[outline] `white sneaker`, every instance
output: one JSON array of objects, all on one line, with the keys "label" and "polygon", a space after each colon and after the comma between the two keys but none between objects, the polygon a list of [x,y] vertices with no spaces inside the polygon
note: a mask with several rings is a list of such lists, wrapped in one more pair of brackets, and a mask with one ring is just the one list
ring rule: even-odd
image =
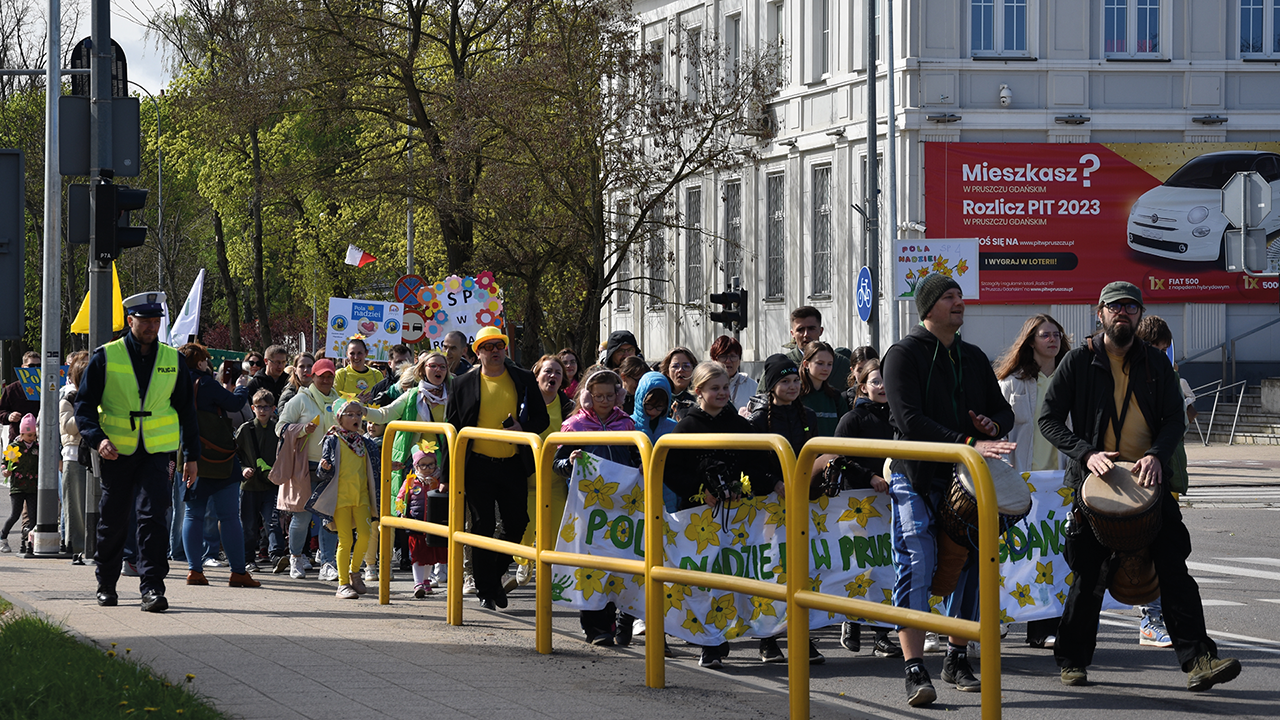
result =
[{"label": "white sneaker", "polygon": [[290,556],[289,573],[290,577],[294,579],[306,579],[306,569],[303,564],[305,560],[304,556],[298,555]]},{"label": "white sneaker", "polygon": [[945,651],[946,647],[946,641],[941,640],[936,632],[926,632],[924,647],[924,652],[929,653],[936,653]]},{"label": "white sneaker", "polygon": [[225,565],[216,558],[209,558],[203,561],[203,566],[207,568],[213,568],[222,567]]},{"label": "white sneaker", "polygon": [[501,583],[504,593],[511,593],[519,584],[516,578],[513,577],[508,574],[504,574],[501,579]]},{"label": "white sneaker", "polygon": [[7,539],[0,539],[0,553],[11,553],[12,551]]},{"label": "white sneaker", "polygon": [[363,571],[363,580],[367,583],[378,583],[378,570],[376,565],[366,565]]},{"label": "white sneaker", "polygon": [[518,586],[526,586],[533,578],[533,574],[532,563],[518,565],[515,577]]},{"label": "white sneaker", "polygon": [[464,578],[462,591],[464,595],[477,595],[478,593],[473,576],[468,575]]},{"label": "white sneaker", "polygon": [[633,630],[632,632],[633,636],[640,636],[645,634],[646,626],[644,619],[636,618],[633,623]]},{"label": "white sneaker", "polygon": [[335,566],[330,563],[325,563],[320,570],[318,576],[321,581],[336,581],[338,578],[338,572]]},{"label": "white sneaker", "polygon": [[436,563],[433,567],[429,580],[431,587],[436,588],[443,586],[447,584],[447,563]]},{"label": "white sneaker", "polygon": [[358,599],[360,594],[350,585],[341,585],[336,592],[336,597],[340,599]]},{"label": "white sneaker", "polygon": [[315,568],[309,557],[305,553],[299,557],[301,558],[301,566],[303,570],[311,570]]}]

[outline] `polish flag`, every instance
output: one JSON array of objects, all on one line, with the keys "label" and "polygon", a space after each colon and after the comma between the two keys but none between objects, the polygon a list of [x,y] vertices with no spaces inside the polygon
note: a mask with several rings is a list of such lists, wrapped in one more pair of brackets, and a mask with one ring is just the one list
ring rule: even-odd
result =
[{"label": "polish flag", "polygon": [[378,259],[353,244],[349,244],[347,250],[345,261],[346,264],[358,267],[362,267],[367,264],[374,262]]}]

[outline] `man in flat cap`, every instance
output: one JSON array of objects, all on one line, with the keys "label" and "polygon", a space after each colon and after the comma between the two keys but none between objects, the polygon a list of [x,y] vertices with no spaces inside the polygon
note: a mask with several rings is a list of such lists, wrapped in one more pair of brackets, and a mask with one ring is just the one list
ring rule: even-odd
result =
[{"label": "man in flat cap", "polygon": [[1167,630],[1190,691],[1200,692],[1235,678],[1242,668],[1238,660],[1218,657],[1216,644],[1207,634],[1200,592],[1186,565],[1192,545],[1177,502],[1166,490],[1172,454],[1185,432],[1184,403],[1177,378],[1166,354],[1134,336],[1145,309],[1139,287],[1119,280],[1103,287],[1096,311],[1103,330],[1066,354],[1049,383],[1038,424],[1042,435],[1068,457],[1064,480],[1075,492],[1075,503],[1063,531],[1066,559],[1076,578],[1067,596],[1054,650],[1063,685],[1076,686],[1088,684],[1087,667],[1092,663],[1104,588],[1120,566],[1114,550],[1102,545],[1081,512],[1080,488],[1090,473],[1105,477],[1119,460],[1132,463],[1131,472],[1139,485],[1156,488],[1159,526],[1149,550],[1157,574]]},{"label": "man in flat cap", "polygon": [[[75,409],[77,425],[85,442],[99,453],[102,486],[95,558],[99,606],[118,605],[116,586],[121,570],[126,533],[136,532],[142,611],[161,612],[167,609],[164,580],[169,570],[166,519],[170,509],[172,473],[169,469],[181,437],[184,456],[183,480],[194,478],[201,448],[192,395],[192,381],[176,350],[157,341],[165,294],[151,291],[132,296],[124,301],[129,330],[123,337],[96,349],[81,380]],[[130,526],[130,508],[136,510],[136,524]]]}]

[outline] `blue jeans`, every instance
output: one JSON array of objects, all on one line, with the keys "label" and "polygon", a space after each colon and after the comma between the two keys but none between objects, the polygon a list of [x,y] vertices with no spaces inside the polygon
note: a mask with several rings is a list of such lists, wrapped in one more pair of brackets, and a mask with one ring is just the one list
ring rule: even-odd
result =
[{"label": "blue jeans", "polygon": [[[231,482],[211,495],[203,494],[199,497],[193,497],[191,492],[186,495],[183,537],[189,570],[202,572],[201,553],[191,552],[192,548],[204,548],[204,525],[207,508],[211,505],[216,516],[222,536],[222,546],[226,553],[232,572],[245,573],[245,561],[243,551],[243,531],[240,523],[239,508],[239,482]],[[209,482],[203,479],[199,482]]]},{"label": "blue jeans", "polygon": [[[306,511],[293,513],[288,532],[289,550],[291,555],[302,555],[306,549],[307,541],[310,535],[308,529],[312,519],[312,514]],[[319,544],[321,552],[321,562],[336,565],[336,553],[338,542],[337,534],[322,527],[318,527]],[[319,484],[317,473],[318,463],[313,462],[310,469],[311,485],[313,491]]]},{"label": "blue jeans", "polygon": [[179,465],[172,483],[172,510],[169,520],[170,551],[169,558],[177,562],[185,562],[184,546],[182,536],[182,523],[179,519],[179,513],[184,513],[183,506],[183,501],[185,493],[185,484],[182,480],[181,465]]}]

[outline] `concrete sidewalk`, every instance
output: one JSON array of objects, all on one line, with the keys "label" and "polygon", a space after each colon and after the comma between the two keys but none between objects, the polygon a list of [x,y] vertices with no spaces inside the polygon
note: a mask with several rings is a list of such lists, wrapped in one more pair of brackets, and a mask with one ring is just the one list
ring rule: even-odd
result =
[{"label": "concrete sidewalk", "polygon": [[1240,485],[1245,486],[1280,485],[1280,449],[1275,446],[1246,444],[1228,446],[1217,442],[1206,447],[1198,442],[1189,442],[1185,445],[1188,457],[1188,469],[1191,487]]},{"label": "concrete sidewalk", "polygon": [[[193,688],[233,717],[277,719],[453,716],[503,720],[599,718],[602,713],[622,717],[725,719],[787,717],[787,698],[775,685],[757,688],[696,667],[696,649],[673,642],[679,658],[667,660],[667,688],[659,690],[644,687],[643,636],[629,649],[592,647],[578,639],[576,612],[555,612],[554,654],[545,657],[534,650],[533,585],[514,592],[508,613],[487,612],[467,597],[461,628],[446,624],[444,592],[415,601],[407,574],[397,574],[390,606],[378,606],[375,594],[352,602],[334,598],[335,583],[292,580],[286,575],[259,574],[262,589],[227,588],[227,568],[209,570],[210,587],[185,586],[185,567],[172,569],[167,582],[171,609],[159,615],[140,612],[136,578],[120,578],[121,606],[101,609],[94,600],[93,565],[77,567],[64,560],[25,559],[16,555],[0,555],[0,593],[19,607],[42,614],[106,650],[113,643],[174,682],[194,673]],[[848,716],[854,705],[813,700],[814,717]],[[785,666],[774,666],[785,685]],[[759,664],[753,656],[738,659]]]}]

